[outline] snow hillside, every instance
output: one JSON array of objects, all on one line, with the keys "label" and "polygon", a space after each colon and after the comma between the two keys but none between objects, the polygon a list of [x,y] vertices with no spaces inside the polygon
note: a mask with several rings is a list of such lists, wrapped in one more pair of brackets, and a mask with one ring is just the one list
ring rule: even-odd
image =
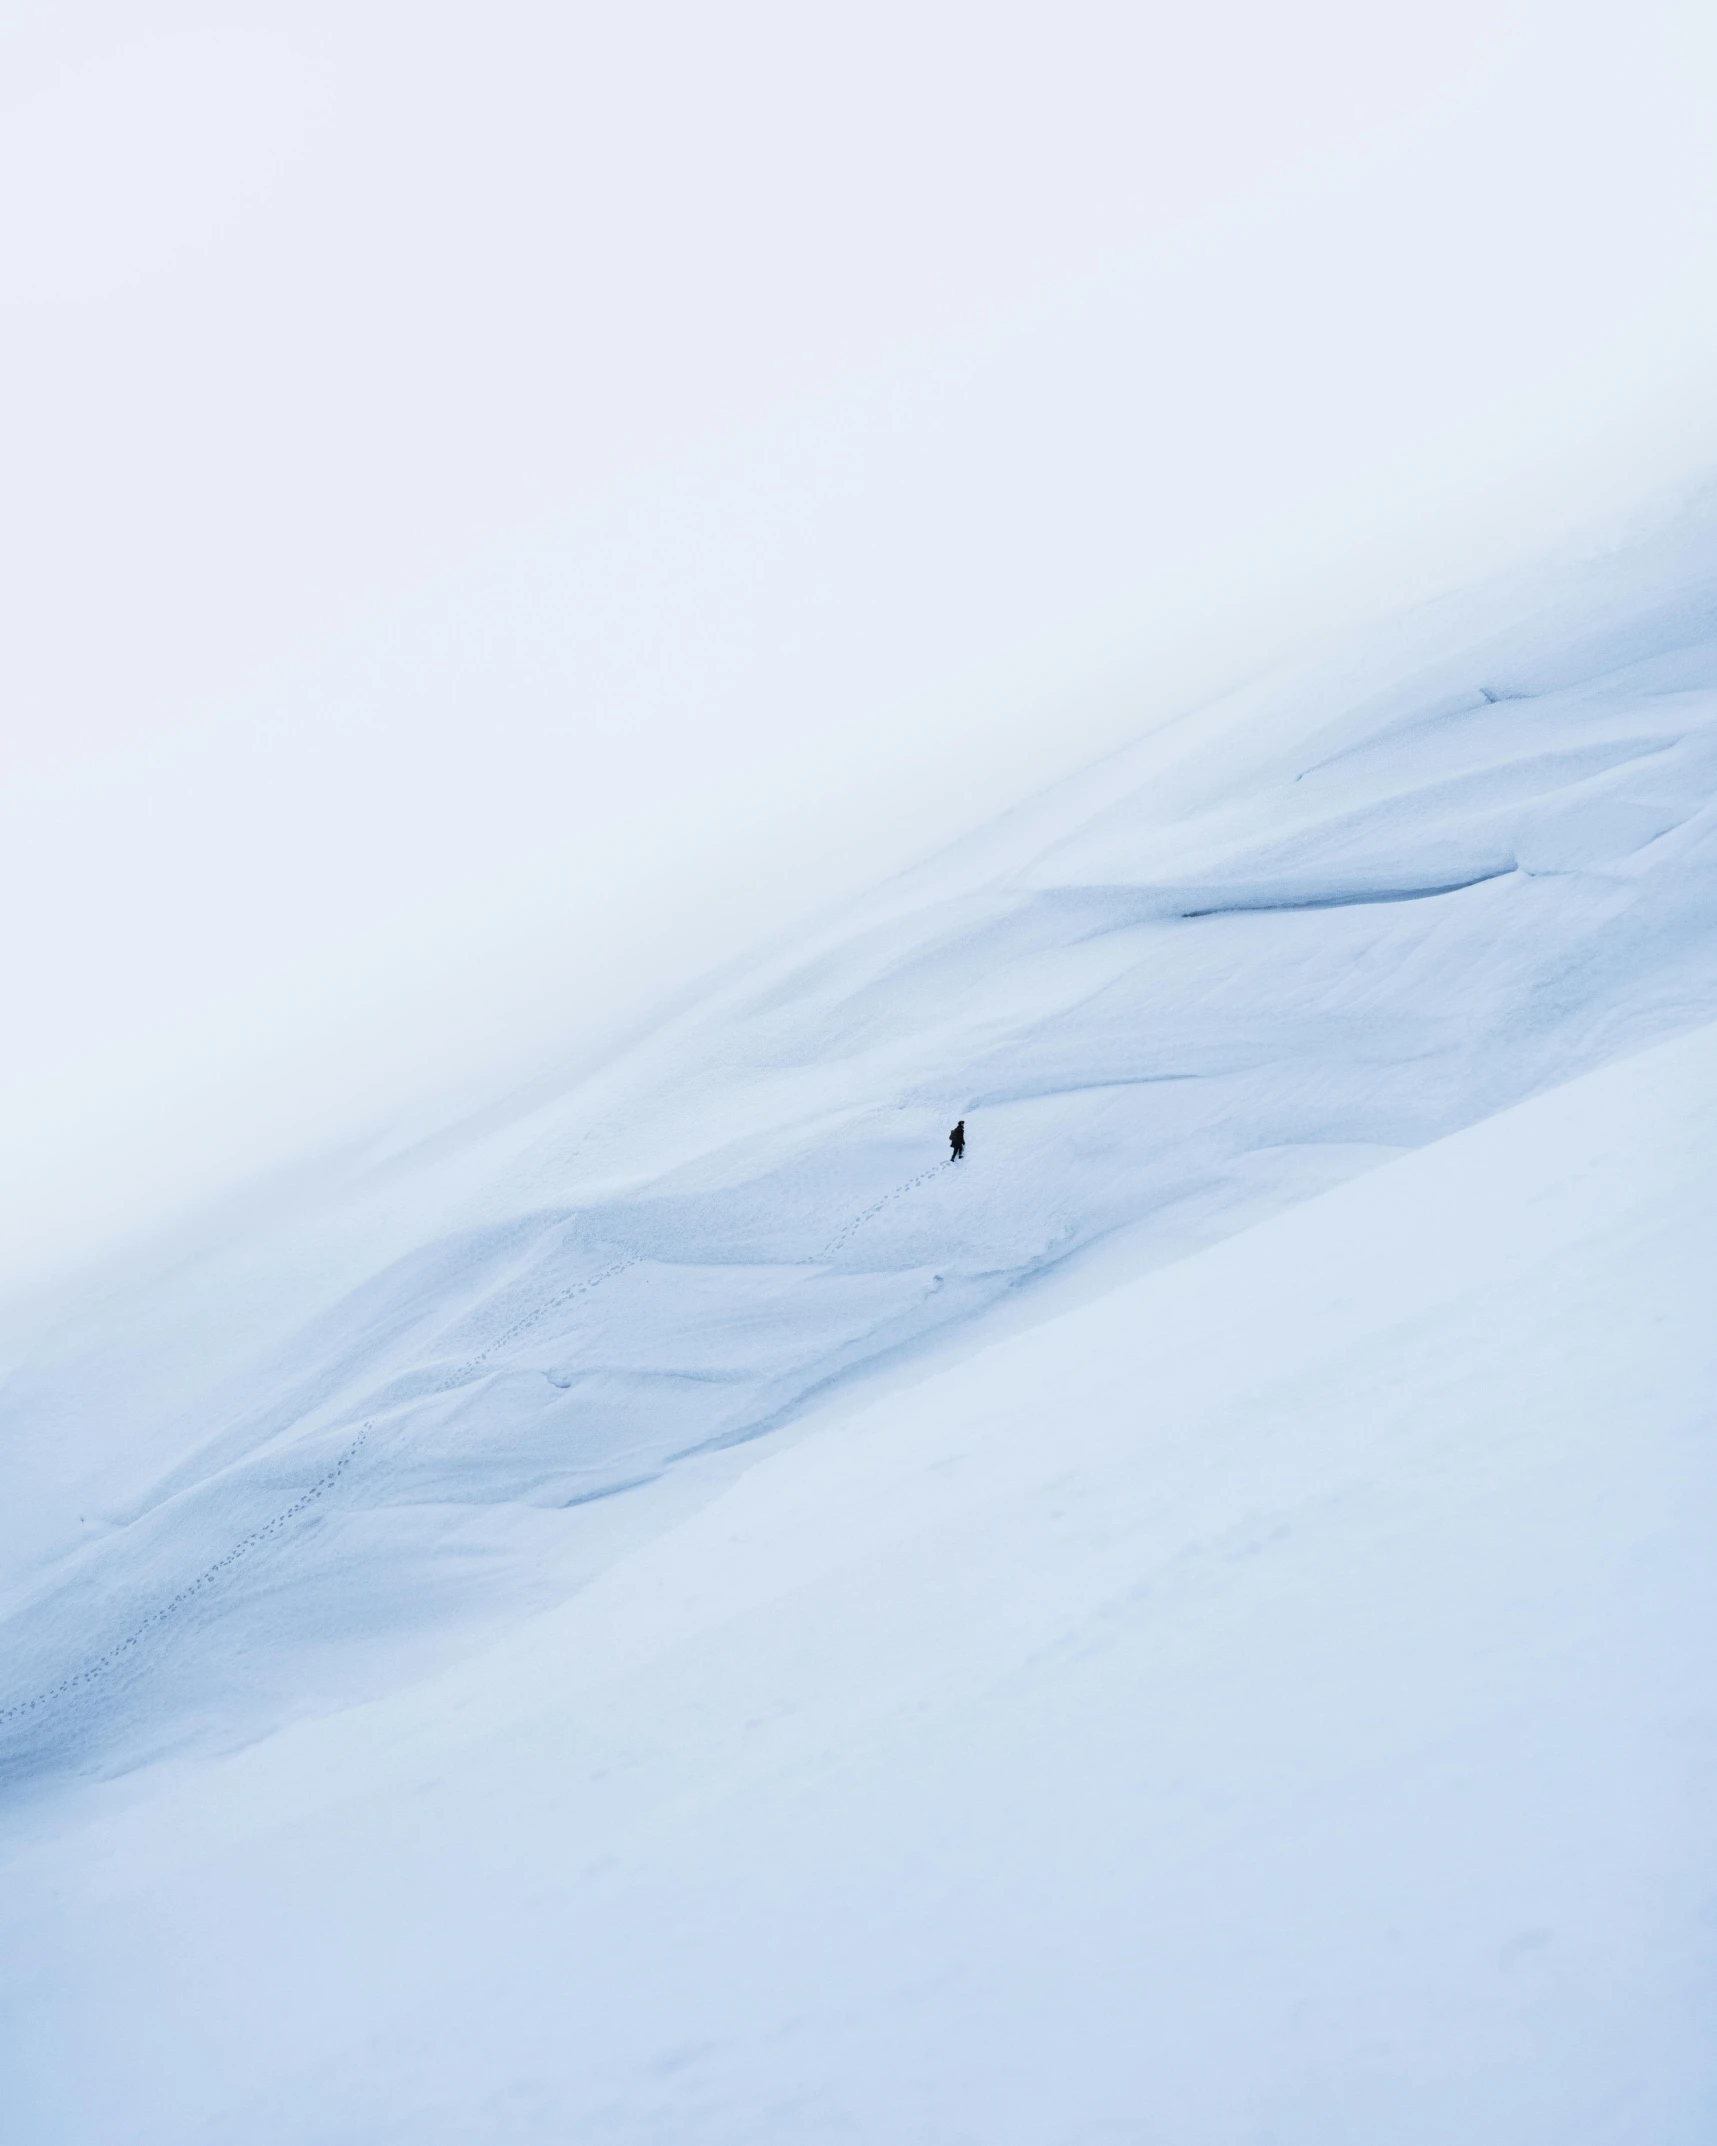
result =
[{"label": "snow hillside", "polygon": [[[374,1158],[336,1193],[250,1235],[223,1237],[40,1339],[13,1368],[2,1401],[12,1495],[0,1574],[6,1634],[0,1770],[25,1808],[68,1775],[109,1774],[190,1742],[210,1749],[424,1671],[481,1626],[562,1600],[589,1576],[592,1500],[788,1419],[841,1380],[947,1336],[1022,1286],[1104,1251],[1111,1273],[1155,1267],[1576,1074],[1712,1018],[1717,998],[1717,531],[1698,516],[1650,548],[1569,571],[1560,584],[1428,614],[1317,672],[1265,685],[1144,741],[797,943],[729,977],[621,1052],[478,1122]],[[944,1130],[961,1113],[972,1126],[969,1160],[947,1165]]]},{"label": "snow hillside", "polygon": [[1717,2121],[1714,1572],[1709,1545],[1717,1478],[1717,1024],[1540,1096],[993,1346],[877,1404],[763,1440],[720,1494],[626,1551],[575,1597],[411,1690],[288,1729],[228,1758],[156,1768],[152,1787],[13,1861],[3,1911],[11,2135],[36,2142],[657,2146],[888,2145],[1079,2146],[1705,2146]]}]

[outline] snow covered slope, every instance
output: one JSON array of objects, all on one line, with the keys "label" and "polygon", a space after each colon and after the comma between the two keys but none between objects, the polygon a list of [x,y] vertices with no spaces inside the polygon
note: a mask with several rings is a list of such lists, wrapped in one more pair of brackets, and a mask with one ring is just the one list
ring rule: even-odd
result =
[{"label": "snow covered slope", "polygon": [[[1600,561],[1549,586],[1428,614],[1314,674],[1266,685],[1146,741],[706,994],[624,1050],[484,1119],[380,1156],[270,1230],[220,1238],[39,1341],[14,1368],[1,1401],[11,1495],[0,1572],[5,1641],[0,1776],[21,1793],[80,1769],[117,1770],[193,1737],[213,1746],[414,1673],[478,1625],[561,1599],[588,1573],[591,1532],[579,1505],[787,1418],[834,1382],[923,1344],[1101,1246],[1115,1269],[1147,1270],[1587,1068],[1711,1018],[1717,1003],[1717,528],[1706,516],[1641,554]],[[948,1167],[943,1130],[966,1115],[970,1158]]]},{"label": "snow covered slope", "polygon": [[10,2134],[37,2144],[707,2145],[1094,2146],[1705,2146],[1717,2121],[1713,1511],[1717,1508],[1717,1025],[1545,1094],[996,1344],[882,1401],[761,1442],[722,1493],[628,1549],[577,1596],[415,1689],[291,1728],[221,1760],[170,1762],[12,1863],[3,1911]]}]

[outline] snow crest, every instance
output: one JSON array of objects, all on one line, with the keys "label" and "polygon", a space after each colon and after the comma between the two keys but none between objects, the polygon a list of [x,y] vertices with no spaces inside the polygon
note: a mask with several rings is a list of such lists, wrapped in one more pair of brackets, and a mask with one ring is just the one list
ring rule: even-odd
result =
[{"label": "snow crest", "polygon": [[[1139,1268],[1170,1261],[1365,1168],[1717,1013],[1717,615],[1705,539],[1669,577],[1420,658],[1403,683],[1398,657],[1265,689],[1106,763],[793,947],[758,962],[578,1080],[362,1174],[325,1213],[256,1248],[211,1247],[139,1296],[123,1347],[58,1335],[7,1381],[0,1420],[23,1461],[19,1523],[7,1564],[0,1777],[16,1782],[72,1765],[118,1766],[217,1723],[273,1718],[310,1703],[353,1641],[558,1594],[553,1532],[570,1509],[652,1479],[682,1457],[756,1436],[826,1391],[1125,1231]],[[942,1160],[947,1125],[965,1115],[971,1144],[958,1170]]]}]

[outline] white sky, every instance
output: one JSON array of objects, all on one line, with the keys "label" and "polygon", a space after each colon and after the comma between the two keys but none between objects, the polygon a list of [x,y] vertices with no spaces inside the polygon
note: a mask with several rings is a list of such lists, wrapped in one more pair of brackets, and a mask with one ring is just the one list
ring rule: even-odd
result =
[{"label": "white sky", "polygon": [[583,1038],[726,952],[896,865],[1171,706],[1370,611],[1507,563],[1706,469],[1717,450],[1717,14],[1676,0],[1281,5],[395,6],[17,6],[0,13],[0,590],[6,1049],[0,1068],[0,1280],[23,1280],[245,1174]]}]

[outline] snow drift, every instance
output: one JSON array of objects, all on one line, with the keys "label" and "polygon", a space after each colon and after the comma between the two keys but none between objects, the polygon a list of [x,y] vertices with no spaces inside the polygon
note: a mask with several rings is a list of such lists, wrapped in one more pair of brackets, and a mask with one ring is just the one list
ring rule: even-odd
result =
[{"label": "snow drift", "polygon": [[[1717,544],[1701,524],[1654,554],[1588,570],[1535,616],[1486,633],[1436,614],[1342,667],[1257,691],[1098,767],[803,943],[781,950],[560,1091],[359,1173],[337,1202],[272,1240],[221,1245],[16,1369],[3,1398],[20,1499],[5,1562],[7,1688],[0,1706],[6,1777],[137,1755],[233,1708],[272,1719],[339,1679],[358,1625],[398,1627],[555,1593],[563,1530],[518,1519],[637,1484],[688,1451],[757,1434],[847,1372],[918,1342],[1123,1229],[1140,1261],[1170,1258],[1360,1168],[1706,1016],[1717,1003]],[[972,1119],[970,1168],[943,1170],[945,1126]]]},{"label": "snow drift", "polygon": [[[10,1954],[40,2138],[793,2139],[1693,2141],[1710,2126],[1713,2080],[1697,2055],[1710,1869],[1686,1802],[1712,1691],[1691,1635],[1708,1629],[1712,1023],[1717,991],[1717,537],[1699,520],[1646,554],[1596,562],[1497,621],[1449,606],[1317,672],[1243,694],[1069,783],[822,930],[731,975],[606,1062],[366,1167],[268,1231],[213,1241],[41,1340],[4,1389],[14,1477],[0,1746],[22,1843]],[[845,1382],[889,1366],[899,1389],[860,1420],[831,1413]],[[944,1165],[944,1127],[966,1115],[968,1161]]]}]

